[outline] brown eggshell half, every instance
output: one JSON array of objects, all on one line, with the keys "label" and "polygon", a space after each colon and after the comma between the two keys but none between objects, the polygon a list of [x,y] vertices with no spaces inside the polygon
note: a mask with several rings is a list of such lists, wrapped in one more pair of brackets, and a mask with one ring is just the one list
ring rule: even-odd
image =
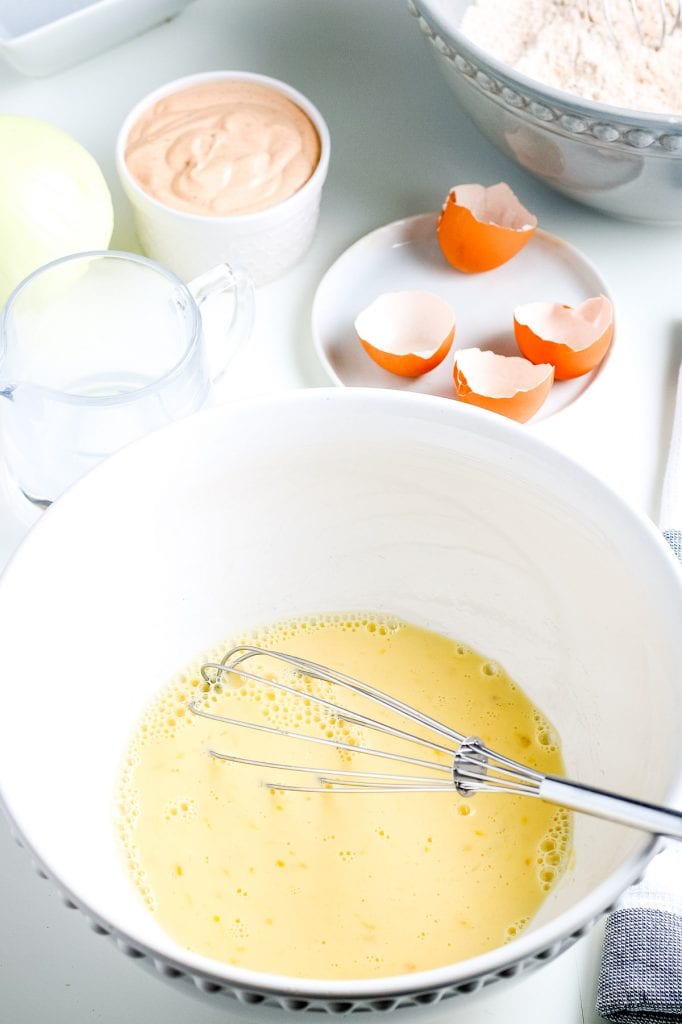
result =
[{"label": "brown eggshell half", "polygon": [[521,204],[509,186],[502,182],[490,187],[474,184],[457,185],[448,195],[438,221],[437,236],[443,254],[450,264],[460,271],[474,273],[493,269],[507,262],[527,244],[537,227],[537,218]]},{"label": "brown eggshell half", "polygon": [[614,317],[612,304],[608,298],[602,295],[587,300],[577,307],[557,303],[537,302],[519,306],[514,312],[514,329],[517,342],[522,353],[534,363],[550,363],[555,366],[555,379],[562,380],[577,377],[593,370],[603,359],[610,346],[614,331]]},{"label": "brown eggshell half", "polygon": [[437,294],[424,291],[384,292],[357,316],[354,326],[359,339],[370,357],[383,368],[397,375],[415,378],[431,370],[443,360],[451,348],[455,331],[455,317],[451,306]]},{"label": "brown eggshell half", "polygon": [[453,374],[457,399],[496,412],[521,422],[526,422],[537,412],[547,398],[554,380],[554,368],[548,364],[536,365],[521,356],[506,356],[474,348],[456,351]]}]

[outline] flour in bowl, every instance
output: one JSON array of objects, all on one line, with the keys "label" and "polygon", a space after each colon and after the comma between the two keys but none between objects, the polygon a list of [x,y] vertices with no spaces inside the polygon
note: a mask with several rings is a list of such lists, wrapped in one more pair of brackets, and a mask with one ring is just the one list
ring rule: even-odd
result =
[{"label": "flour in bowl", "polygon": [[617,106],[658,113],[682,113],[682,26],[667,37],[661,50],[653,49],[660,30],[658,0],[642,0],[639,5],[646,45],[640,39],[629,0],[611,0],[611,20],[618,43],[614,39],[605,20],[602,0],[476,0],[465,11],[460,28],[472,41],[518,71],[532,78],[584,98]]}]

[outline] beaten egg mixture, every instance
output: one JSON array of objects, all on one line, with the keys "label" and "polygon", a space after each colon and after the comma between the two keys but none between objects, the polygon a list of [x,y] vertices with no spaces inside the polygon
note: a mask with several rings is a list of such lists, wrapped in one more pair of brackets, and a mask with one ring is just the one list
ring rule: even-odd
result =
[{"label": "beaten egg mixture", "polygon": [[[462,644],[397,619],[356,614],[291,620],[232,640],[190,664],[151,705],[132,740],[123,769],[118,800],[118,826],[128,869],[144,900],[163,928],[182,946],[232,965],[303,978],[374,978],[434,968],[483,952],[515,937],[535,913],[564,868],[570,845],[570,813],[530,798],[481,794],[466,800],[454,793],[355,794],[286,792],[262,784],[279,780],[310,786],[315,778],[230,763],[209,756],[208,748],[271,761],[416,774],[412,768],[360,754],[230,726],[193,715],[186,706],[193,698],[214,713],[356,744],[396,750],[446,763],[447,757],[345,722],[308,700],[232,676],[209,686],[199,672],[203,662],[219,660],[234,643],[249,643],[293,653],[352,675],[388,692],[466,734],[480,735],[489,746],[544,772],[561,774],[563,767],[558,738],[549,723],[502,668]],[[301,688],[375,716],[377,709],[328,684],[301,680]],[[263,659],[263,671],[278,669],[275,661]]]}]

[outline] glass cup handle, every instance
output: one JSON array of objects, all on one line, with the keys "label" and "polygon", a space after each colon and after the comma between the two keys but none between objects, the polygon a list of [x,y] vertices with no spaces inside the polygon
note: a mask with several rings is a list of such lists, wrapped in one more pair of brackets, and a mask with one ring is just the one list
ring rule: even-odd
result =
[{"label": "glass cup handle", "polygon": [[[222,263],[189,282],[187,287],[196,301],[202,320],[211,382],[216,382],[225,371],[229,362],[242,343],[249,337],[253,325],[255,306],[255,290],[251,277],[242,266]],[[225,324],[225,303],[208,301],[221,297],[232,296],[232,308]]]}]

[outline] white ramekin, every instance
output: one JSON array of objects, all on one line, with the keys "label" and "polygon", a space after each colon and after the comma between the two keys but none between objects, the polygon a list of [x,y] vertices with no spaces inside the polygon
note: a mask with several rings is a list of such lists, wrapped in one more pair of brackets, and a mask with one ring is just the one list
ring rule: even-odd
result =
[{"label": "white ramekin", "polygon": [[[257,285],[278,277],[299,261],[311,244],[317,224],[322,189],[328,170],[330,151],[329,130],[319,111],[305,96],[284,82],[260,74],[237,71],[211,71],[181,78],[168,83],[148,94],[130,111],[119,132],[116,145],[116,166],[122,186],[132,206],[138,235],[144,253],[188,280],[223,262],[240,264],[248,270]],[[139,117],[159,100],[189,87],[207,82],[227,80],[246,81],[269,87],[281,93],[297,105],[311,119],[320,139],[320,157],[317,167],[306,183],[289,198],[271,207],[252,213],[222,217],[194,214],[174,209],[156,200],[141,188],[129,171],[125,159],[125,149],[130,130]]]}]

